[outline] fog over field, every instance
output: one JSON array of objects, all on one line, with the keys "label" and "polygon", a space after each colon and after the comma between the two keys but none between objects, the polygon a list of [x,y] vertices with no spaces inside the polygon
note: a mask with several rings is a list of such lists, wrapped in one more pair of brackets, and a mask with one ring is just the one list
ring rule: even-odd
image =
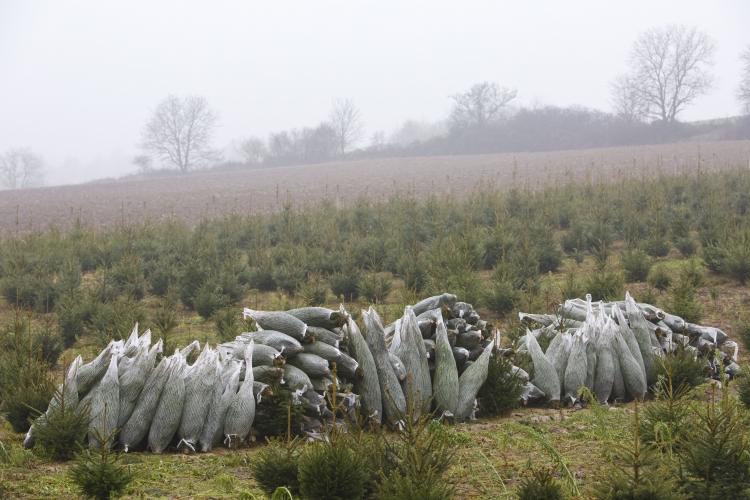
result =
[{"label": "fog over field", "polygon": [[364,133],[356,147],[367,147],[376,131],[388,139],[408,118],[432,124],[447,119],[453,102],[449,97],[481,81],[497,82],[518,92],[509,109],[549,104],[611,110],[610,83],[625,70],[628,51],[641,31],[674,23],[695,26],[715,39],[714,91],[691,104],[678,118],[685,121],[730,117],[741,113],[733,91],[740,82],[739,55],[749,42],[750,3],[739,0],[713,2],[671,1],[528,3],[484,1],[454,2],[280,2],[276,3],[167,1],[163,2],[0,2],[0,153],[25,146],[43,157],[47,165],[46,185],[68,184],[133,173],[142,129],[156,106],[167,94],[203,96],[219,115],[212,145],[224,151],[224,160],[240,160],[233,145],[250,136],[267,137],[273,131],[316,126],[327,118],[333,98],[351,98],[361,112]]}]

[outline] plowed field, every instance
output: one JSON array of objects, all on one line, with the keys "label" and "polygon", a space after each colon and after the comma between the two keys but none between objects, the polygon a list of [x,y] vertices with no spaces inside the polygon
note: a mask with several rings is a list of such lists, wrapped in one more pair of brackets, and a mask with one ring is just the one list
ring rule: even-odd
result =
[{"label": "plowed field", "polygon": [[676,173],[719,170],[749,165],[750,141],[724,141],[534,153],[382,159],[263,169],[223,173],[196,173],[180,177],[116,181],[0,192],[0,231],[6,234],[51,226],[66,227],[77,219],[94,227],[103,227],[119,223],[123,220],[144,220],[147,216],[156,222],[172,216],[193,223],[204,217],[220,216],[234,211],[243,213],[274,210],[289,202],[296,206],[315,205],[326,198],[346,204],[363,195],[375,201],[400,190],[422,198],[431,193],[461,198],[481,186],[492,184],[502,190],[514,186],[535,189],[548,185],[570,181],[600,181],[651,174],[655,172]]}]

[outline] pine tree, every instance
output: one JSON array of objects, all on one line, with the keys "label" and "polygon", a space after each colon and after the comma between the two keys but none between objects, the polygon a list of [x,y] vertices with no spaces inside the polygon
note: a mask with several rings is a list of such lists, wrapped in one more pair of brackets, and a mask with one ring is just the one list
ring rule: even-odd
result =
[{"label": "pine tree", "polygon": [[[136,477],[130,468],[120,464],[121,454],[113,450],[109,444],[113,442],[118,430],[107,433],[106,427],[102,429],[94,429],[89,433],[97,443],[97,447],[83,450],[77,454],[74,464],[69,470],[68,474],[71,480],[78,488],[83,497],[96,500],[104,500],[121,495],[127,486]],[[105,404],[105,423],[107,409]]]},{"label": "pine tree", "polygon": [[75,451],[81,448],[84,442],[88,428],[90,416],[88,403],[71,405],[67,399],[64,380],[61,390],[56,391],[47,413],[42,415],[37,421],[35,428],[36,436],[36,445],[52,458],[56,460],[70,460],[75,455]]},{"label": "pine tree", "polygon": [[608,469],[602,477],[601,481],[592,488],[592,496],[597,500],[681,500],[689,497],[677,492],[675,480],[669,477],[669,472],[660,467],[662,457],[657,446],[640,444],[638,403],[635,399],[635,417],[634,434],[632,448],[620,445],[614,447],[615,454],[621,458],[621,464],[615,465]]},{"label": "pine tree", "polygon": [[693,497],[707,500],[720,499],[750,499],[750,474],[749,463],[750,443],[746,428],[746,417],[741,415],[736,399],[728,394],[728,386],[724,383],[721,402],[716,402],[716,384],[712,384],[711,400],[706,404],[696,403],[691,406],[691,415],[695,422],[691,433],[685,437],[681,451],[682,463],[685,475],[683,479],[685,491],[691,493]]},{"label": "pine tree", "polygon": [[551,470],[545,468],[533,469],[531,478],[524,478],[521,482],[517,492],[518,500],[563,500],[565,497],[562,487],[555,481]]}]

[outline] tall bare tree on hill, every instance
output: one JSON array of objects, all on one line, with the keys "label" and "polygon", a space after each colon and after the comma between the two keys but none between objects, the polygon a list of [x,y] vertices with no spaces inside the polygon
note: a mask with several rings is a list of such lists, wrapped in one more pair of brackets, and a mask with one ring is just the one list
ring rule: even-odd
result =
[{"label": "tall bare tree on hill", "polygon": [[610,86],[612,97],[610,103],[615,113],[619,116],[631,122],[640,122],[646,119],[648,112],[648,106],[644,97],[637,87],[636,83],[631,75],[625,74],[620,74]]},{"label": "tall bare tree on hill", "polygon": [[8,189],[20,189],[41,184],[44,180],[45,168],[44,159],[40,156],[35,154],[28,148],[16,148],[8,151],[0,157],[0,183]]},{"label": "tall bare tree on hill", "polygon": [[265,143],[261,138],[251,136],[241,142],[237,147],[237,151],[243,158],[246,164],[251,165],[258,165],[262,163],[268,153]]},{"label": "tall bare tree on hill", "polygon": [[342,156],[355,144],[362,138],[364,127],[360,111],[355,105],[352,99],[336,99],[332,100],[332,107],[329,116],[329,123],[335,134],[338,141],[339,151]]},{"label": "tall bare tree on hill", "polygon": [[517,96],[517,90],[501,87],[497,82],[483,82],[473,85],[468,91],[449,96],[454,102],[450,117],[451,126],[455,129],[462,129],[474,127],[484,127],[499,117],[502,110],[507,104]]},{"label": "tall bare tree on hill", "polygon": [[190,96],[183,98],[170,95],[157,105],[152,116],[143,129],[141,135],[141,148],[158,159],[177,168],[180,172],[185,173],[191,169],[204,166],[220,160],[221,152],[211,148],[212,137],[219,118],[218,113],[212,110],[204,96]]},{"label": "tall bare tree on hill", "polygon": [[132,163],[138,167],[139,173],[143,174],[151,170],[152,160],[149,155],[141,154],[142,155],[137,155],[133,158]]},{"label": "tall bare tree on hill", "polygon": [[713,38],[693,27],[682,25],[669,25],[663,28],[653,28],[641,33],[634,43],[628,57],[628,64],[631,70],[629,74],[619,76],[612,85],[613,106],[617,112],[628,114],[634,110],[644,117],[667,123],[673,123],[681,111],[701,96],[709,93],[714,88],[716,80],[707,70],[714,64],[714,56],[717,44]]},{"label": "tall bare tree on hill", "polygon": [[742,63],[741,77],[741,81],[737,89],[736,96],[742,107],[743,114],[750,115],[750,46],[749,44],[739,57]]}]

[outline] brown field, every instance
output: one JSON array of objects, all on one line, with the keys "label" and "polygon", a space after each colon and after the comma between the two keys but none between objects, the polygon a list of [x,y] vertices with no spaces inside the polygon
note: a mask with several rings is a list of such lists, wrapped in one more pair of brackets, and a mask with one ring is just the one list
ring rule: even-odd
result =
[{"label": "brown field", "polygon": [[398,191],[421,197],[431,194],[446,195],[463,198],[479,186],[493,185],[504,190],[514,185],[536,189],[552,184],[570,181],[600,181],[658,173],[676,173],[719,170],[747,165],[750,157],[750,141],[699,142],[647,146],[608,148],[554,152],[382,159],[218,173],[196,173],[182,177],[101,182],[82,185],[52,187],[0,192],[0,233],[10,234],[51,226],[66,227],[77,219],[94,227],[111,226],[125,220],[137,221],[149,218],[154,221],[172,217],[194,223],[205,217],[212,217],[234,212],[264,212],[276,210],[287,202],[297,206],[316,205],[326,198],[347,204],[363,195],[372,200],[382,199]]}]

